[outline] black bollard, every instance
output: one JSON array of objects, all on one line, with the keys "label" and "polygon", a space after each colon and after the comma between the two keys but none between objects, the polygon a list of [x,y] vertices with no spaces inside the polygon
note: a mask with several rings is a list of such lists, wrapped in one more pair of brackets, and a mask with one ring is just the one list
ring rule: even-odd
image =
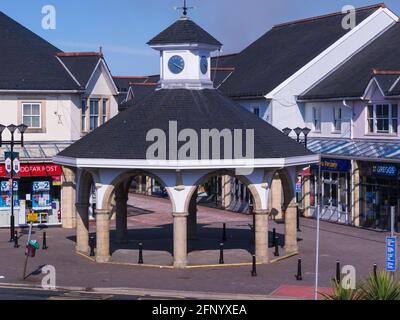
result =
[{"label": "black bollard", "polygon": [[19,232],[15,231],[14,236],[14,248],[19,248],[18,237],[18,233]]},{"label": "black bollard", "polygon": [[92,235],[92,238],[91,236],[89,242],[90,250],[90,257],[94,257],[95,255],[95,239]]},{"label": "black bollard", "polygon": [[273,228],[272,239],[272,247],[275,247],[276,245],[276,230],[277,229]]},{"label": "black bollard", "polygon": [[257,256],[253,255],[252,260],[252,271],[251,273],[252,277],[257,277],[256,261],[256,257]]},{"label": "black bollard", "polygon": [[275,257],[279,257],[280,254],[279,253],[278,238],[279,237],[275,237],[275,250],[274,255]]},{"label": "black bollard", "polygon": [[222,242],[220,245],[220,255],[219,264],[224,264],[224,245]]},{"label": "black bollard", "polygon": [[336,282],[339,284],[341,281],[341,273],[340,262],[338,259],[336,262]]},{"label": "black bollard", "polygon": [[43,250],[47,250],[48,248],[47,243],[47,239],[46,232],[43,232],[43,241],[42,248]]},{"label": "black bollard", "polygon": [[302,275],[302,259],[298,259],[298,265],[296,279],[297,281],[301,281],[303,280]]},{"label": "black bollard", "polygon": [[138,264],[144,264],[143,257],[143,244],[141,243],[139,243],[139,255]]},{"label": "black bollard", "polygon": [[377,264],[374,264],[373,269],[373,273],[375,280],[377,277],[377,268],[378,270]]},{"label": "black bollard", "polygon": [[227,240],[226,225],[226,223],[223,223],[223,229],[222,242],[226,242]]}]

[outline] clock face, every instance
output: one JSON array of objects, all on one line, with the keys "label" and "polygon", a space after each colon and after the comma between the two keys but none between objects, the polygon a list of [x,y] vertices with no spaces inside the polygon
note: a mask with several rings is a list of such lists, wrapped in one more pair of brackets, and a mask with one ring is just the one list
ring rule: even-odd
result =
[{"label": "clock face", "polygon": [[171,57],[168,63],[169,70],[174,74],[178,74],[182,72],[183,71],[185,67],[185,63],[183,58],[180,56],[176,55]]},{"label": "clock face", "polygon": [[200,67],[202,74],[204,74],[205,75],[208,71],[208,60],[206,56],[203,56],[200,61]]}]

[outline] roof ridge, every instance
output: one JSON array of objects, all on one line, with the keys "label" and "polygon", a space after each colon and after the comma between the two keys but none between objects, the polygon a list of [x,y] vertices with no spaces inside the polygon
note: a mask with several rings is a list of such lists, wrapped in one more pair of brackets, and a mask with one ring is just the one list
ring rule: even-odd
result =
[{"label": "roof ridge", "polygon": [[[297,24],[302,23],[310,22],[327,18],[337,16],[345,14],[344,13],[340,11],[336,12],[307,18],[295,20],[279,24],[277,24],[272,27],[273,29]],[[376,8],[376,9],[381,8],[387,8],[386,4],[382,2],[377,4],[373,5],[356,8],[356,12],[358,12],[370,10]]]},{"label": "roof ridge", "polygon": [[113,78],[118,79],[147,79],[150,77],[148,76],[113,76]]},{"label": "roof ridge", "polygon": [[372,71],[373,74],[376,75],[400,75],[400,70],[380,70],[376,68],[373,68]]},{"label": "roof ridge", "polygon": [[56,56],[61,57],[76,57],[91,56],[95,56],[104,57],[103,53],[99,52],[61,52],[56,54],[58,55]]}]

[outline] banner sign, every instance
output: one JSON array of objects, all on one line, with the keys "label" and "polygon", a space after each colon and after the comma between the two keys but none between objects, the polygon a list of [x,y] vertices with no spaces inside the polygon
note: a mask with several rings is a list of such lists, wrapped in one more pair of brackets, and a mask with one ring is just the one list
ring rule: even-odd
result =
[{"label": "banner sign", "polygon": [[4,155],[5,163],[4,168],[5,166],[5,174],[4,176],[10,179],[12,174],[13,178],[18,179],[20,176],[20,169],[21,167],[19,157],[19,153],[14,152],[14,153],[9,152],[5,152]]},{"label": "banner sign", "polygon": [[[62,174],[62,167],[59,165],[54,164],[50,163],[48,164],[32,163],[30,164],[22,164],[20,165],[20,169],[19,176],[22,177],[35,177],[56,176],[61,176]],[[6,177],[6,166],[4,165],[0,165],[0,177]]]}]

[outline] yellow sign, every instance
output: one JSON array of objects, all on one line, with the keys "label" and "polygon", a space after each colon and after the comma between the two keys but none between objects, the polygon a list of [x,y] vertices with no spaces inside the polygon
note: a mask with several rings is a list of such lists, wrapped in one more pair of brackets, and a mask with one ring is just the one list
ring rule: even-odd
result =
[{"label": "yellow sign", "polygon": [[37,213],[29,213],[27,216],[27,220],[28,222],[32,222],[34,223],[39,221],[39,217]]}]

